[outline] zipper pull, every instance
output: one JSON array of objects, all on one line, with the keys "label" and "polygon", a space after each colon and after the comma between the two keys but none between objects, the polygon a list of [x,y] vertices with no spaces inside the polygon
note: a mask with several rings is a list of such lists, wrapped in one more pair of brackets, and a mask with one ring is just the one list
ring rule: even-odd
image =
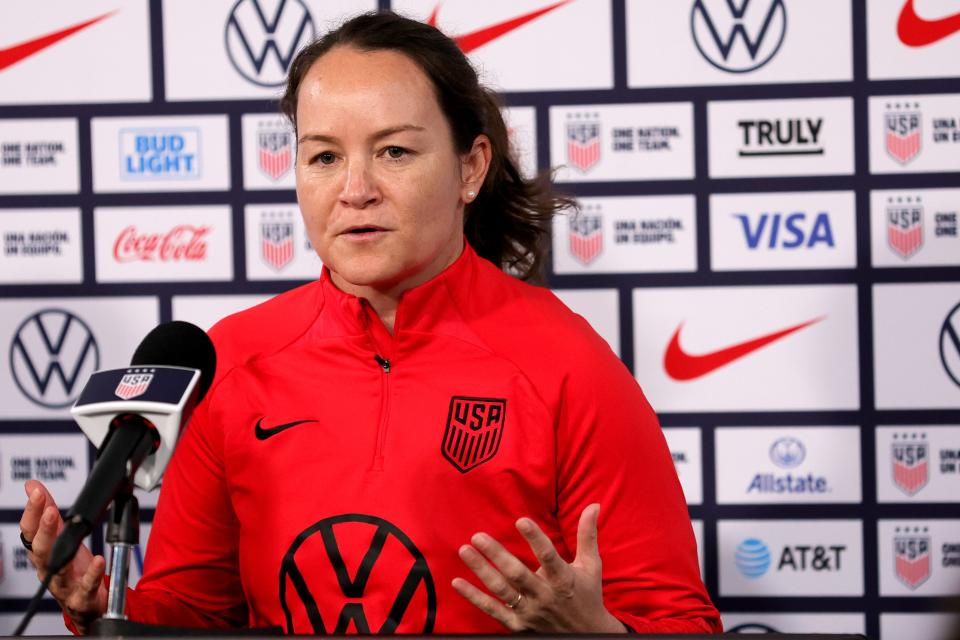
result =
[{"label": "zipper pull", "polygon": [[391,369],[391,364],[389,360],[385,359],[378,354],[375,354],[374,357],[375,360],[384,371],[386,373],[390,373]]}]

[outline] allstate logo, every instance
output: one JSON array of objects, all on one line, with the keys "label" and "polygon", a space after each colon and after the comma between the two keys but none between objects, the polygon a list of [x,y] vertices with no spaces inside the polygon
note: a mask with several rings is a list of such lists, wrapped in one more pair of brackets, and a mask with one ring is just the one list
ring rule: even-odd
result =
[{"label": "allstate logo", "polygon": [[769,549],[763,541],[755,538],[747,538],[736,547],[735,562],[742,574],[749,578],[757,578],[765,574],[769,567],[771,562],[771,555]]},{"label": "allstate logo", "polygon": [[731,0],[695,0],[691,14],[691,29],[696,47],[706,61],[718,69],[732,73],[745,73],[760,68],[770,61],[781,47],[786,33],[786,10],[783,0],[742,0],[738,6]]},{"label": "allstate logo", "polygon": [[806,452],[803,443],[798,439],[791,437],[784,437],[775,441],[771,447],[769,453],[771,460],[778,466],[782,468],[793,468],[799,466],[805,458]]}]

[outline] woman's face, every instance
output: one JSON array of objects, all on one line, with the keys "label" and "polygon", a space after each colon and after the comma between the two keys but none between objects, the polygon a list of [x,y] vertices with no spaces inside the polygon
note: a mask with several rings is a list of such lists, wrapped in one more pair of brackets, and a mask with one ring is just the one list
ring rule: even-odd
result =
[{"label": "woman's face", "polygon": [[442,271],[461,254],[463,239],[463,205],[469,191],[479,191],[479,183],[473,184],[477,152],[461,157],[455,150],[450,128],[436,100],[431,82],[415,63],[402,54],[389,50],[365,52],[348,47],[336,47],[315,62],[302,80],[297,107],[298,153],[296,168],[297,195],[310,241],[340,288],[358,294],[365,288],[400,292],[425,281]]}]

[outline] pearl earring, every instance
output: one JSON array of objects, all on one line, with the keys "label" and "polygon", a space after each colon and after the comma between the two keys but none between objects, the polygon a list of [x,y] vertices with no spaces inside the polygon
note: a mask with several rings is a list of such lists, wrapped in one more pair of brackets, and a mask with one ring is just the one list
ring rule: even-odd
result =
[{"label": "pearl earring", "polygon": [[472,191],[468,191],[466,195],[468,200],[473,200],[476,196],[476,192],[471,190]]}]

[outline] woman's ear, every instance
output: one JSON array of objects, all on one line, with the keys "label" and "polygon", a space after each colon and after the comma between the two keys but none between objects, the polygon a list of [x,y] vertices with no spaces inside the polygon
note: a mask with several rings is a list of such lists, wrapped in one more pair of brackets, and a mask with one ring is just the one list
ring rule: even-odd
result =
[{"label": "woman's ear", "polygon": [[472,202],[480,191],[490,166],[492,155],[492,145],[489,138],[482,133],[475,138],[471,150],[461,156],[461,200],[465,203]]}]

